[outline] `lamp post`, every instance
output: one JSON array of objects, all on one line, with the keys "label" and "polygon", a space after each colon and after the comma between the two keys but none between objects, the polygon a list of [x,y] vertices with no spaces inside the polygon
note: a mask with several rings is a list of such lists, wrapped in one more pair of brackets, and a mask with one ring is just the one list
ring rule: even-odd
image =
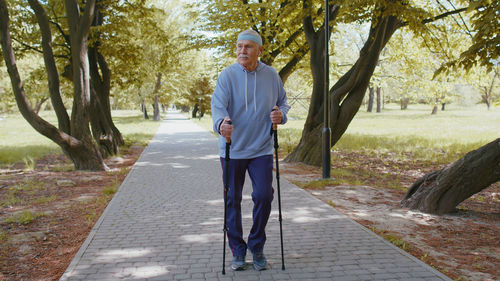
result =
[{"label": "lamp post", "polygon": [[330,112],[329,89],[329,5],[328,0],[325,0],[325,24],[324,28],[325,34],[325,51],[324,70],[325,74],[324,89],[324,126],[322,132],[322,171],[323,179],[327,179],[330,178],[331,162],[331,140],[330,117]]}]

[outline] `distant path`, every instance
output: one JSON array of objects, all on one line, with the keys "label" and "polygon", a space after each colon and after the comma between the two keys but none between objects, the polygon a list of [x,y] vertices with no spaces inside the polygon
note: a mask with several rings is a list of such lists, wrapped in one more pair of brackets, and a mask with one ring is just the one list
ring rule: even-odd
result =
[{"label": "distant path", "polygon": [[[406,280],[450,280],[442,274],[379,237],[305,191],[281,178],[286,271],[282,271],[279,238],[279,223],[277,217],[277,200],[273,200],[273,210],[267,229],[268,240],[265,250],[270,266],[269,270],[258,272],[250,268],[245,271],[235,272],[230,270],[231,253],[227,252],[226,276],[221,274],[222,261],[223,221],[223,210],[221,170],[215,137],[178,113],[169,113],[158,130],[154,138],[137,161],[66,271],[60,280]],[[251,186],[246,184],[242,208],[244,215],[244,232],[246,237],[251,224]]]}]

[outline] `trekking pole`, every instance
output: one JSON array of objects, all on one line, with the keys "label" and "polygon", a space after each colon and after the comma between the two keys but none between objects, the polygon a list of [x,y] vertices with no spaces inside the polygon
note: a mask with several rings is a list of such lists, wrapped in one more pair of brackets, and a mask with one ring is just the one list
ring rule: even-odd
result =
[{"label": "trekking pole", "polygon": [[272,132],[274,136],[275,159],[276,163],[276,178],[277,182],[278,200],[279,216],[280,232],[281,250],[282,266],[282,270],[285,270],[284,255],[283,243],[282,224],[281,200],[280,191],[280,180],[279,171],[278,150],[279,146],[278,143],[277,124],[272,123]]},{"label": "trekking pole", "polygon": [[[227,217],[227,194],[229,187],[229,182],[228,184],[229,179],[228,175],[229,169],[228,171],[230,156],[229,157],[230,150],[231,138],[226,138],[225,154],[224,169],[224,217],[223,230],[224,234],[223,245],[223,255],[222,274],[225,275],[225,259],[226,247],[227,225],[226,221]],[[231,124],[233,123],[229,120],[224,120],[227,124]]]}]

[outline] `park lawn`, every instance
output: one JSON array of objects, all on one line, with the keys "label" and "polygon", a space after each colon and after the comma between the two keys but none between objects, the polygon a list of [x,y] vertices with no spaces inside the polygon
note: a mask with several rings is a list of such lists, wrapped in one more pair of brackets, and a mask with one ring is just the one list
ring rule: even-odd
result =
[{"label": "park lawn", "polygon": [[[0,167],[22,162],[28,165],[36,160],[48,155],[58,153],[62,153],[61,149],[53,142],[33,129],[25,119],[19,114],[11,114],[4,117],[0,122],[0,160]],[[115,124],[122,134],[125,142],[125,146],[129,146],[133,144],[145,145],[152,137],[156,131],[160,123],[144,119],[142,113],[138,111],[128,110],[118,110],[112,112],[113,119]],[[57,120],[54,113],[46,111],[40,114],[42,118],[57,126]]]},{"label": "park lawn", "polygon": [[[448,163],[457,159],[467,152],[477,148],[500,137],[500,107],[493,107],[488,111],[485,105],[479,105],[468,107],[449,105],[445,111],[440,111],[435,115],[431,115],[431,108],[427,105],[410,105],[407,110],[400,110],[397,104],[387,104],[381,113],[369,113],[362,107],[357,114],[340,140],[332,149],[334,151],[359,152],[370,155],[391,153],[394,157],[428,161],[439,163]],[[285,125],[279,126],[280,156],[284,157],[293,150],[299,142],[305,119],[291,119]],[[193,120],[208,130],[213,130],[210,116],[200,119]]]}]

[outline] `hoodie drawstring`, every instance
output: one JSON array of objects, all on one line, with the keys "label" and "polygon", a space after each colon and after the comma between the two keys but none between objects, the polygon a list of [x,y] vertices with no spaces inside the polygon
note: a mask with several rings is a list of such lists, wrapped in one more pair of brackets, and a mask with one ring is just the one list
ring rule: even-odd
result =
[{"label": "hoodie drawstring", "polygon": [[246,111],[248,111],[248,107],[247,94],[247,78],[248,80],[247,75],[248,75],[245,70],[245,101]]},{"label": "hoodie drawstring", "polygon": [[[246,111],[248,111],[248,99],[247,95],[248,87],[247,89],[248,79],[248,72],[245,71],[245,101]],[[256,92],[257,78],[257,74],[255,71],[254,82],[254,93],[253,97],[254,103],[254,108],[255,112],[257,112],[256,105]]]},{"label": "hoodie drawstring", "polygon": [[257,112],[256,105],[256,89],[257,83],[256,85],[257,79],[257,74],[255,71],[254,87],[254,107],[255,113]]}]

